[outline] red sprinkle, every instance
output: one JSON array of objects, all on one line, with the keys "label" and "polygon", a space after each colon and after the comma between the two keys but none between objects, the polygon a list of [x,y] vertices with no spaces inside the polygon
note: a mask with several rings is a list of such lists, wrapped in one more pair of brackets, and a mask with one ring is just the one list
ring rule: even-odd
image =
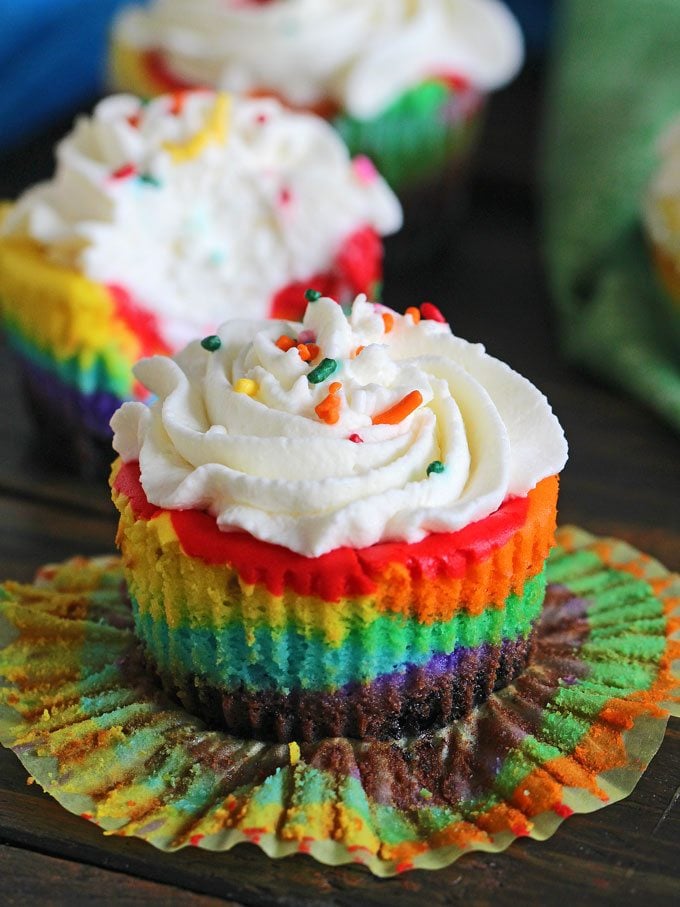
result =
[{"label": "red sprinkle", "polygon": [[353,433],[353,434],[349,436],[348,440],[355,443],[364,443],[363,438],[359,437],[361,436],[356,433]]},{"label": "red sprinkle", "polygon": [[116,170],[111,174],[111,178],[115,180],[120,180],[129,178],[133,176],[137,173],[136,167],[132,164],[125,164]]},{"label": "red sprinkle", "polygon": [[191,846],[197,847],[204,838],[203,834],[198,833],[190,837],[190,842]]},{"label": "red sprinkle", "polygon": [[424,302],[420,307],[420,311],[423,318],[427,320],[432,320],[441,323],[447,323],[445,317],[437,307],[430,302]]}]

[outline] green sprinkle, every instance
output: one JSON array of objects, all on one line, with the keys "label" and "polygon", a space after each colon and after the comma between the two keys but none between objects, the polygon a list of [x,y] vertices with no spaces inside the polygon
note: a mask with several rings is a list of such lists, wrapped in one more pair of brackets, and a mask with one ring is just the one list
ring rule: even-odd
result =
[{"label": "green sprinkle", "polygon": [[341,306],[344,315],[349,318],[351,316],[352,312],[352,304],[345,304]]},{"label": "green sprinkle", "polygon": [[221,348],[221,340],[219,336],[215,335],[209,335],[201,340],[201,345],[203,349],[210,352],[214,352]]},{"label": "green sprinkle", "polygon": [[439,460],[435,460],[428,465],[427,470],[427,474],[428,476],[433,473],[440,474],[445,471],[445,467],[443,463]]},{"label": "green sprinkle", "polygon": [[322,297],[322,293],[316,290],[310,288],[305,291],[305,297],[308,302],[316,302]]},{"label": "green sprinkle", "polygon": [[422,798],[427,799],[431,799],[433,795],[431,791],[424,787],[420,789],[419,793]]},{"label": "green sprinkle", "polygon": [[161,186],[161,181],[150,173],[145,173],[138,176],[139,181],[147,185],[157,188]]},{"label": "green sprinkle", "polygon": [[329,358],[324,358],[319,365],[314,368],[308,375],[308,381],[313,384],[319,384],[325,380],[338,369],[338,364],[336,360]]}]

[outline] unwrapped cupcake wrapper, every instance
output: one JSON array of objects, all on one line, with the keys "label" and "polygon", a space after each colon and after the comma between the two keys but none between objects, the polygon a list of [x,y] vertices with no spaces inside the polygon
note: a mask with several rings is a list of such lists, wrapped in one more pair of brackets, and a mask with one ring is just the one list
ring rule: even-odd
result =
[{"label": "unwrapped cupcake wrapper", "polygon": [[545,840],[571,813],[592,811],[629,794],[663,740],[668,714],[680,714],[680,579],[621,541],[596,539],[575,528],[561,529],[548,568],[549,586],[530,664],[513,683],[467,717],[440,730],[397,741],[357,741],[338,737],[307,745],[262,743],[208,730],[198,719],[169,702],[145,668],[133,630],[119,559],[77,560],[42,569],[34,586],[5,583],[0,604],[0,674],[3,678],[0,741],[13,749],[32,776],[68,809],[98,823],[106,832],[142,838],[167,851],[190,845],[221,851],[248,840],[276,858],[301,851],[327,864],[362,863],[382,877],[409,869],[444,867],[471,850],[500,851],[521,835]]}]

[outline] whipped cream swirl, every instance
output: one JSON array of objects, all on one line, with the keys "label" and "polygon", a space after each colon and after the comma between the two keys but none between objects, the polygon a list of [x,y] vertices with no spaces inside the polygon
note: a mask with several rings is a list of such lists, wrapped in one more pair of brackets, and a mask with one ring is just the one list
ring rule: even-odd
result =
[{"label": "whipped cream swirl", "polygon": [[[446,324],[398,315],[359,296],[348,315],[330,298],[308,304],[303,323],[232,321],[219,330],[221,345],[213,353],[195,341],[175,358],[155,357],[139,362],[134,373],[158,399],[151,405],[127,402],[113,417],[114,447],[125,462],[139,460],[142,484],[149,501],[163,508],[209,510],[223,531],[241,530],[310,557],[344,546],[363,547],[385,540],[418,541],[429,533],[455,531],[494,512],[508,497],[527,494],[540,480],[561,470],[567,457],[565,436],[545,397],[527,380],[485,352],[483,347],[455,337]],[[282,336],[319,349],[313,362],[304,362],[298,346],[276,341]],[[336,400],[332,421],[324,407],[329,397]],[[319,363],[327,373],[329,359],[336,363],[323,380],[319,380]]]},{"label": "whipped cream swirl", "polygon": [[128,94],[102,100],[91,117],[80,118],[71,134],[58,146],[56,176],[24,193],[0,229],[0,233],[30,237],[44,245],[50,257],[60,265],[76,268],[97,283],[122,285],[142,307],[158,316],[159,327],[170,348],[175,350],[236,314],[242,314],[245,299],[249,317],[267,317],[274,294],[288,284],[330,269],[345,240],[356,231],[371,226],[379,235],[394,232],[402,224],[399,202],[382,178],[359,158],[353,163],[342,141],[326,122],[312,115],[293,113],[272,99],[246,100],[211,92],[194,92],[187,95],[161,97],[146,105]]},{"label": "whipped cream swirl", "polygon": [[304,107],[330,98],[358,118],[374,117],[405,90],[431,75],[452,74],[466,78],[477,90],[486,91],[501,86],[515,75],[524,57],[520,31],[508,9],[496,0],[270,0],[264,4],[242,0],[157,0],[147,8],[126,10],[117,23],[117,38],[128,46],[162,51],[171,71],[188,82],[243,92],[266,89],[278,92],[290,103]]}]

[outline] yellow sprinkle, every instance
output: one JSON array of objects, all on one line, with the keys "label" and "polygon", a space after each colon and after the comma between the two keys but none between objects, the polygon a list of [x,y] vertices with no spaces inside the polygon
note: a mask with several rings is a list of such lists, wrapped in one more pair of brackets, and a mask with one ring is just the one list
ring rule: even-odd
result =
[{"label": "yellow sprinkle", "polygon": [[239,378],[234,385],[234,391],[252,397],[256,395],[259,389],[258,385],[254,380],[246,378]]},{"label": "yellow sprinkle", "polygon": [[300,760],[301,755],[300,750],[299,744],[296,742],[291,742],[288,744],[290,759],[290,764],[293,766],[297,765]]},{"label": "yellow sprinkle", "polygon": [[162,146],[168,151],[175,163],[182,163],[192,160],[198,156],[208,144],[212,142],[219,144],[226,144],[228,132],[228,123],[231,105],[231,96],[226,93],[219,93],[216,98],[215,104],[208,117],[204,127],[184,143],[173,143],[167,142]]},{"label": "yellow sprinkle", "polygon": [[46,721],[44,722],[50,721],[51,717],[49,710],[45,708],[42,714],[42,721]]},{"label": "yellow sprinkle", "polygon": [[36,780],[33,776],[29,775],[26,780],[26,785],[30,786],[37,782],[36,781]]}]

